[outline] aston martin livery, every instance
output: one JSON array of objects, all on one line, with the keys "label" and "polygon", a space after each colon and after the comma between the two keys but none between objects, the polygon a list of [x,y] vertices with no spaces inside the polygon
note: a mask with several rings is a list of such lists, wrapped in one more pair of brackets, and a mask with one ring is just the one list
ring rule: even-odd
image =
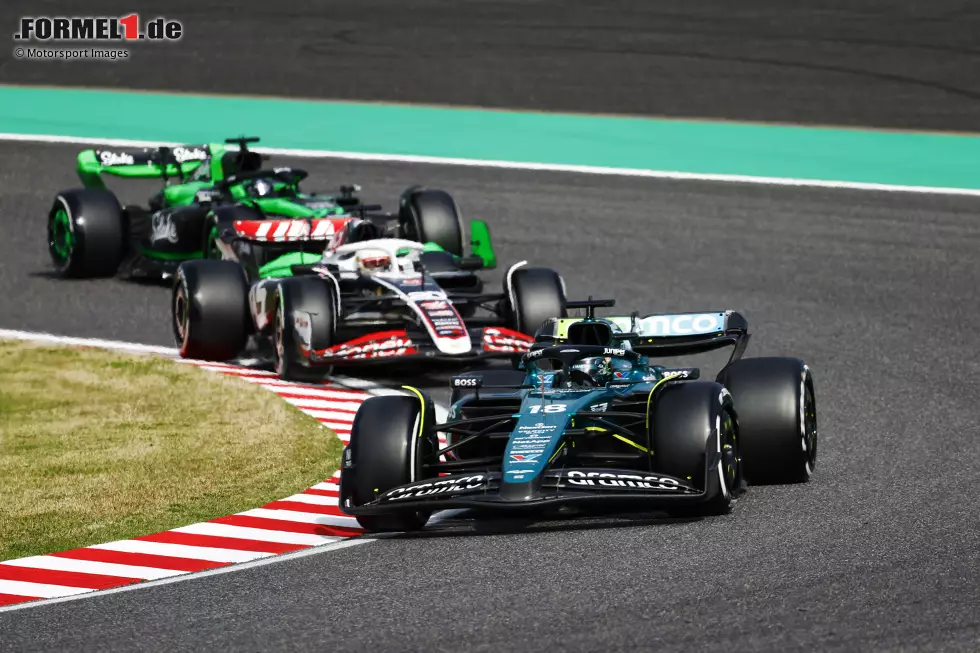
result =
[{"label": "aston martin livery", "polygon": [[[402,531],[423,528],[433,511],[452,507],[516,512],[562,508],[630,507],[686,514],[717,514],[727,511],[747,485],[807,481],[816,461],[817,432],[813,378],[805,362],[795,358],[741,358],[750,336],[745,318],[736,311],[595,318],[594,308],[614,305],[611,300],[568,302],[567,308],[586,308],[586,317],[548,319],[536,333],[535,345],[521,357],[521,369],[465,373],[452,379],[453,400],[446,423],[436,423],[432,399],[414,387],[408,396],[369,397],[359,409],[343,457],[339,507],[370,531]],[[708,351],[733,346],[729,361],[713,380],[701,380],[701,369],[669,367],[655,362],[662,357]]]}]

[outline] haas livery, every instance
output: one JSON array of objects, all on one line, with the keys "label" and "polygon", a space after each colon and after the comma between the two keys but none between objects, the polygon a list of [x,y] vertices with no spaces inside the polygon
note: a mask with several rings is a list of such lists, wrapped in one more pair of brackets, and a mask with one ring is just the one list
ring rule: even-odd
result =
[{"label": "haas livery", "polygon": [[[306,381],[322,379],[335,365],[394,364],[403,361],[458,361],[465,363],[492,357],[515,359],[528,350],[538,326],[565,311],[564,284],[556,272],[519,263],[506,270],[502,292],[487,293],[476,271],[487,266],[481,257],[455,255],[432,243],[388,236],[371,221],[349,215],[305,221],[289,220],[238,221],[220,236],[221,261],[185,262],[178,271],[173,300],[174,332],[183,356],[220,361],[241,356],[248,350],[271,353],[281,378]],[[236,315],[249,316],[249,322],[240,325],[233,321]],[[210,333],[221,334],[219,341],[208,341]],[[201,292],[213,284],[221,292]],[[202,299],[216,306],[200,305]]]}]

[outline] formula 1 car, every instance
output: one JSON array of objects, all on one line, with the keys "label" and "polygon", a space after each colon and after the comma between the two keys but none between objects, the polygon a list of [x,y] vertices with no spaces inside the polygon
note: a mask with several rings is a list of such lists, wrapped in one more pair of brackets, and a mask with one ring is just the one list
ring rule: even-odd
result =
[{"label": "formula 1 car", "polygon": [[[468,363],[491,358],[515,358],[531,346],[535,330],[549,317],[564,314],[565,284],[556,271],[517,263],[505,273],[502,293],[486,293],[477,271],[488,266],[481,256],[458,257],[434,244],[387,237],[369,220],[354,219],[339,226],[328,224],[334,217],[308,221],[240,220],[221,230],[217,243],[224,259],[183,262],[176,272],[172,298],[173,333],[182,357],[207,360],[226,360],[271,352],[280,378],[297,381],[319,381],[337,365],[438,361]],[[493,252],[486,228],[473,248]],[[315,251],[282,251],[305,247]]]},{"label": "formula 1 car", "polygon": [[[726,513],[747,484],[804,482],[809,478],[816,462],[817,430],[813,377],[805,362],[795,358],[741,358],[749,338],[747,320],[736,312],[594,318],[595,307],[614,305],[612,300],[567,302],[567,309],[587,308],[586,318],[549,319],[536,334],[536,342],[522,358],[522,369],[473,372],[452,378],[453,400],[446,423],[437,423],[431,398],[414,388],[411,395],[373,397],[363,402],[354,419],[350,442],[343,452],[339,506],[369,531],[405,531],[423,528],[433,510],[464,508],[517,512],[551,508],[602,507],[653,509],[685,515]],[[713,381],[701,380],[698,368],[671,368],[651,362],[654,358],[715,350],[734,345],[729,361]],[[440,447],[439,434],[444,434],[446,445]]]},{"label": "formula 1 car", "polygon": [[[68,277],[130,276],[165,276],[173,273],[182,261],[216,256],[216,241],[223,210],[249,214],[249,219],[315,218],[369,215],[393,236],[436,244],[461,257],[463,242],[458,209],[451,196],[441,190],[410,187],[401,196],[397,213],[381,212],[381,205],[366,205],[354,194],[361,189],[355,185],[342,186],[339,194],[329,195],[301,192],[299,185],[309,174],[300,169],[263,167],[264,156],[247,148],[259,138],[226,139],[225,143],[237,145],[233,150],[220,143],[126,150],[83,150],[78,156],[78,174],[85,187],[59,192],[48,215],[48,247],[56,272]],[[121,204],[114,193],[105,186],[104,177],[161,179],[164,187],[150,198],[146,207]]]}]

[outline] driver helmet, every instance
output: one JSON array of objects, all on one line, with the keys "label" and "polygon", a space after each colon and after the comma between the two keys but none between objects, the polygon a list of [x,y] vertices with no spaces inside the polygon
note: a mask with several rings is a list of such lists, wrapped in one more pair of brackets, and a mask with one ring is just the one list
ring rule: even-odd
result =
[{"label": "driver helmet", "polygon": [[273,184],[264,179],[255,179],[250,185],[250,194],[256,197],[267,197],[273,195],[274,191]]},{"label": "driver helmet", "polygon": [[[627,359],[609,356],[584,358],[570,368],[573,370],[577,370],[588,375],[597,386],[603,386],[609,383],[628,379],[633,369],[633,364]],[[632,348],[627,340],[617,344],[617,347],[631,352]]]},{"label": "driver helmet", "polygon": [[611,377],[611,371],[608,365],[608,358],[604,357],[592,357],[583,359],[571,366],[571,369],[585,374],[592,379],[593,383],[598,386],[603,386],[607,384]]},{"label": "driver helmet", "polygon": [[391,257],[389,253],[382,249],[365,249],[357,252],[356,257],[357,266],[360,271],[365,274],[372,274],[389,271],[391,265]]}]

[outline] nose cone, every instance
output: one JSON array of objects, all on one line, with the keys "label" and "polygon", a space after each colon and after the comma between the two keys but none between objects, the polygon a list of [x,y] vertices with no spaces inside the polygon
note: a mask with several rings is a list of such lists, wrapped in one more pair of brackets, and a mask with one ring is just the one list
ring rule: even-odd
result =
[{"label": "nose cone", "polygon": [[470,353],[473,348],[472,342],[468,333],[464,329],[462,335],[450,337],[437,336],[434,340],[436,346],[441,353],[453,355],[457,355]]}]

